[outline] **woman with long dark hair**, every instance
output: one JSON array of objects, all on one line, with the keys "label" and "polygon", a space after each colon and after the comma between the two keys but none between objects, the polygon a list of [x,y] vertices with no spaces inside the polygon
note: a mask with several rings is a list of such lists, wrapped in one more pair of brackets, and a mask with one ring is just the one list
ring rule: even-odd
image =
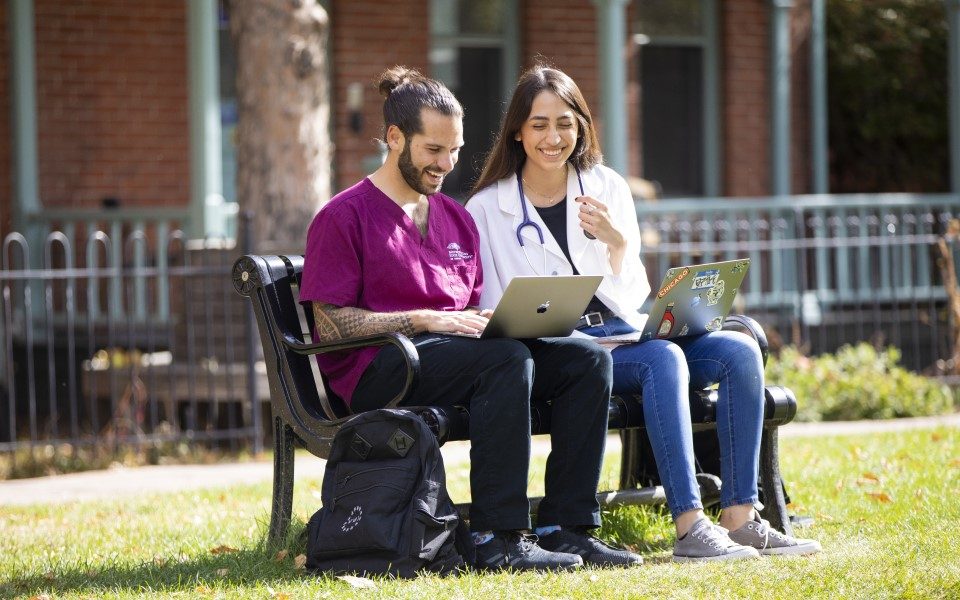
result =
[{"label": "woman with long dark hair", "polygon": [[[632,197],[624,178],[604,165],[590,110],[575,82],[560,70],[537,66],[524,73],[518,82],[498,136],[467,206],[479,229],[481,258],[485,275],[480,306],[494,307],[512,277],[520,275],[604,275],[603,280],[580,322],[578,335],[609,336],[642,330],[647,317],[639,312],[651,290],[640,257],[640,236]],[[705,334],[619,345],[612,349],[615,394],[641,393],[647,430],[678,536],[672,557],[679,561],[751,559],[763,554],[811,554],[820,550],[819,542],[784,536],[759,518],[757,479],[763,412],[763,363],[755,340],[737,332],[713,331]],[[696,481],[688,394],[690,385],[702,387],[719,382],[717,425],[721,451],[721,514],[718,527],[704,515]],[[542,521],[537,531],[542,547],[549,549],[566,545],[564,529]]]}]

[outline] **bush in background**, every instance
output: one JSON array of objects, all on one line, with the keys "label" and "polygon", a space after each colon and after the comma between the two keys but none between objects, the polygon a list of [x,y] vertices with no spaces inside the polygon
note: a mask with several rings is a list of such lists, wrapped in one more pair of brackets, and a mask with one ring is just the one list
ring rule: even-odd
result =
[{"label": "bush in background", "polygon": [[825,354],[815,357],[807,357],[793,347],[784,347],[776,357],[771,355],[766,368],[767,381],[788,387],[795,393],[798,400],[797,421],[820,421],[894,418],[943,414],[954,410],[956,395],[949,387],[935,379],[916,374],[899,365],[901,352],[892,346],[880,351],[867,343],[842,346],[835,354]]}]

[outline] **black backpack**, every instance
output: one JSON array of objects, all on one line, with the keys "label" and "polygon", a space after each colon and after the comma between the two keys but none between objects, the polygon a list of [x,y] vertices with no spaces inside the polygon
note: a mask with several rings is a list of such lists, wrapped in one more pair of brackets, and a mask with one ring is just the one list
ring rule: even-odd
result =
[{"label": "black backpack", "polygon": [[418,571],[448,573],[472,562],[474,547],[469,534],[446,490],[444,465],[435,436],[418,416],[406,410],[380,409],[359,414],[345,423],[336,434],[326,466],[322,487],[322,508],[311,517],[307,527],[307,568],[316,572],[369,574],[388,574],[412,578]]}]

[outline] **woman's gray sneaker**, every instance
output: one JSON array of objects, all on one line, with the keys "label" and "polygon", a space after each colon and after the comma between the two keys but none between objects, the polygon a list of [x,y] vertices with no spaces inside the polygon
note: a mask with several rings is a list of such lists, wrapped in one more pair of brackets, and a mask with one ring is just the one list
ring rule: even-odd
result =
[{"label": "woman's gray sneaker", "polygon": [[759,558],[759,552],[754,548],[736,543],[728,535],[727,530],[714,524],[706,518],[701,518],[696,521],[685,535],[677,539],[674,547],[673,560],[680,562],[720,561],[751,559]]},{"label": "woman's gray sneaker", "polygon": [[763,555],[806,555],[818,553],[822,549],[820,543],[814,540],[793,538],[770,527],[769,522],[761,519],[755,514],[754,518],[735,531],[729,533],[730,539],[738,543],[755,548]]}]

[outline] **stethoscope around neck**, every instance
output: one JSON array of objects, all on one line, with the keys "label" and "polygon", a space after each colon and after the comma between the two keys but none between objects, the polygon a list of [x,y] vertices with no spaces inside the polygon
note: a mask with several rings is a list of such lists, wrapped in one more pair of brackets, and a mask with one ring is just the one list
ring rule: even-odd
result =
[{"label": "stethoscope around neck", "polygon": [[[528,227],[532,227],[536,232],[542,247],[545,243],[545,239],[541,227],[535,222],[530,219],[522,183],[522,164],[517,170],[516,175],[519,197],[523,215],[523,219],[516,229],[516,235],[520,246],[524,247],[524,241],[522,235],[523,228]],[[570,162],[576,173],[581,196],[585,195],[580,171],[578,167]]]}]

